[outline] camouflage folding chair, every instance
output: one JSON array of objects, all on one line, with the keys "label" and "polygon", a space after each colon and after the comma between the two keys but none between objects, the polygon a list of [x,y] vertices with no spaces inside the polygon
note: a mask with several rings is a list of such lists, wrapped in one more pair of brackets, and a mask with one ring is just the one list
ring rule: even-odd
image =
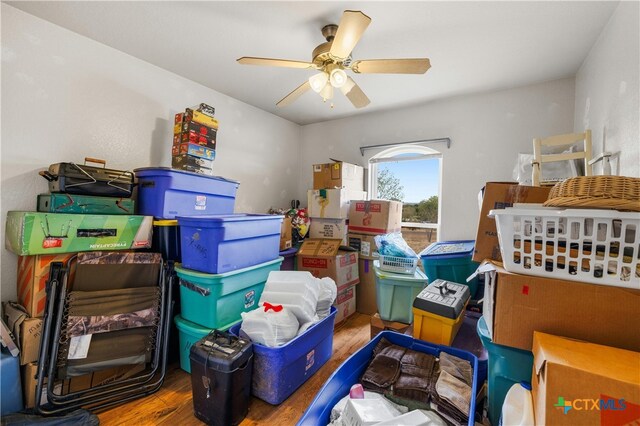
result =
[{"label": "camouflage folding chair", "polygon": [[96,411],[156,392],[163,383],[167,361],[167,343],[172,313],[171,292],[175,278],[172,264],[164,265],[160,254],[132,252],[88,252],[79,254],[70,259],[66,266],[60,263],[53,263],[47,288],[47,298],[38,364],[35,401],[35,411],[44,415],[60,414],[82,407]]}]

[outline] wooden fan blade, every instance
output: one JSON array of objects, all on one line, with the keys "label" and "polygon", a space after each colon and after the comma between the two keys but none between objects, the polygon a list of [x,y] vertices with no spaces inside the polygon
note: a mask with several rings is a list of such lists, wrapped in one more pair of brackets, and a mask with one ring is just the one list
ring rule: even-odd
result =
[{"label": "wooden fan blade", "polygon": [[369,98],[365,95],[361,88],[357,85],[351,77],[348,77],[348,83],[344,86],[348,87],[352,82],[353,84],[352,88],[348,92],[344,93],[345,95],[351,102],[356,108],[361,108],[367,106],[370,102]]},{"label": "wooden fan blade", "polygon": [[248,57],[242,57],[236,60],[241,64],[250,65],[273,66],[277,67],[298,68],[303,69],[310,68],[314,66],[313,64],[309,62],[289,60],[268,58]]},{"label": "wooden fan blade", "polygon": [[389,73],[412,74],[423,74],[431,67],[429,58],[417,58],[415,59],[387,59],[365,60],[357,60],[352,63],[351,68],[355,73]]},{"label": "wooden fan blade", "polygon": [[294,90],[282,99],[276,104],[279,107],[284,107],[292,103],[296,100],[303,94],[311,88],[311,87],[308,81],[306,81]]},{"label": "wooden fan blade", "polygon": [[330,55],[338,59],[344,60],[350,55],[353,49],[370,23],[372,19],[360,11],[345,10],[341,19],[330,50]]}]

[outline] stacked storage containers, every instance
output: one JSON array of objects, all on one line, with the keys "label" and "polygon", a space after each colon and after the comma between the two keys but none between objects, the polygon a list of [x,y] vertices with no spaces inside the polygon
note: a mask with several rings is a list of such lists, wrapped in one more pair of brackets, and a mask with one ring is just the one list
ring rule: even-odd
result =
[{"label": "stacked storage containers", "polygon": [[[610,210],[548,208],[525,204],[494,211],[501,255],[490,258],[502,260],[504,267],[486,261],[477,270],[485,275],[484,317],[478,324],[478,333],[489,353],[488,414],[492,423],[498,423],[505,395],[511,387],[521,381],[540,381],[541,369],[533,370],[534,365],[542,365],[543,360],[534,359],[532,351],[535,332],[541,332],[613,347],[640,352],[640,337],[635,333],[628,333],[627,325],[640,320],[637,307],[640,302],[640,262],[635,254],[640,240],[640,221],[637,214]],[[540,401],[545,401],[545,396],[536,396],[536,392],[544,392],[544,385],[533,388],[536,416],[556,410],[551,405],[562,393],[546,394],[547,404],[535,405]],[[487,184],[482,211],[506,201],[499,197],[499,184]],[[527,191],[528,187],[512,185],[507,191],[510,195]],[[557,375],[554,384],[579,379]],[[486,229],[479,229],[478,235],[489,234]],[[599,179],[603,177],[588,177],[579,179]],[[544,188],[531,188],[540,192]]]},{"label": "stacked storage containers", "polygon": [[239,184],[234,181],[186,171],[161,168],[146,168],[136,170],[139,181],[139,204],[141,209],[159,219],[176,220],[179,227],[181,263],[175,266],[180,286],[180,315],[176,315],[175,320],[179,333],[180,363],[183,370],[190,371],[189,350],[193,344],[214,329],[226,330],[241,320],[240,313],[255,309],[269,272],[279,269],[282,260],[279,256],[279,247],[282,216],[241,214],[233,214],[236,192]]},{"label": "stacked storage containers", "polygon": [[367,201],[363,199],[352,203],[349,210],[349,221],[348,240],[349,246],[357,250],[359,254],[359,270],[360,278],[359,295],[356,306],[358,312],[370,315],[375,314],[378,310],[376,299],[376,283],[373,262],[377,257],[377,249],[374,237],[378,235],[401,231],[402,211],[403,206],[401,202],[378,200]]},{"label": "stacked storage containers", "polygon": [[174,134],[172,152],[172,167],[178,169],[206,175],[213,175],[213,162],[215,158],[216,138],[219,125],[218,120],[214,117],[215,109],[207,104],[202,103],[195,107],[187,108],[184,113],[176,113],[174,123]]},{"label": "stacked storage containers", "polygon": [[37,211],[22,212],[12,211],[8,213],[6,224],[6,248],[18,255],[18,272],[17,287],[18,303],[25,309],[24,313],[10,307],[23,318],[15,331],[19,335],[20,361],[25,377],[25,407],[33,407],[35,381],[26,376],[37,368],[37,360],[40,344],[40,336],[46,299],[46,284],[49,278],[50,267],[53,262],[67,263],[78,252],[90,251],[143,249],[151,246],[152,218],[147,216],[134,215],[135,201],[131,199],[134,183],[133,173],[126,171],[107,168],[105,160],[86,158],[84,164],[69,163],[56,163],[40,173],[48,182],[50,193],[38,195],[36,205]]},{"label": "stacked storage containers", "polygon": [[[352,200],[361,200],[366,199],[367,194],[364,190],[364,169],[356,165],[337,161],[331,163],[313,165],[313,190],[308,190],[308,214],[311,220],[309,235],[311,239],[324,239],[337,241],[337,244],[329,243],[323,245],[331,250],[331,255],[326,259],[316,257],[317,253],[313,253],[310,244],[316,247],[322,247],[322,243],[305,243],[298,253],[298,270],[309,270],[314,276],[321,277],[329,276],[335,280],[338,287],[338,294],[335,305],[337,309],[336,323],[340,323],[355,312],[357,303],[356,286],[359,282],[358,257],[356,253],[349,254],[342,249],[338,251],[336,247],[347,246],[348,216]],[[337,276],[340,272],[321,266],[330,263],[331,259],[343,259],[339,267],[343,267],[348,275],[343,279]]]}]

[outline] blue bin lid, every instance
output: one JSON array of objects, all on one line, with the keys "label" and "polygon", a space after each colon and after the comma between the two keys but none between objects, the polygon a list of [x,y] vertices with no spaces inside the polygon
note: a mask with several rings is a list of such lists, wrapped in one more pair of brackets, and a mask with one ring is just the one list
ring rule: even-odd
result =
[{"label": "blue bin lid", "polygon": [[279,252],[279,255],[283,257],[289,257],[296,254],[298,250],[298,247],[293,247]]},{"label": "blue bin lid", "polygon": [[164,176],[169,176],[173,174],[185,174],[191,176],[196,176],[200,178],[207,179],[217,180],[231,183],[239,185],[238,181],[218,176],[210,176],[184,170],[174,169],[167,167],[146,167],[134,169],[134,172],[137,177]]},{"label": "blue bin lid", "polygon": [[432,244],[423,250],[420,254],[421,257],[429,257],[433,259],[441,259],[465,257],[471,256],[473,253],[475,244],[475,240],[461,240],[459,241],[453,241],[437,242]]},{"label": "blue bin lid", "polygon": [[251,221],[274,220],[282,222],[284,216],[280,215],[258,214],[245,214],[241,213],[239,214],[213,215],[185,216],[177,216],[178,223],[181,225],[186,225],[206,228],[207,227],[218,227],[225,223],[244,221]]}]

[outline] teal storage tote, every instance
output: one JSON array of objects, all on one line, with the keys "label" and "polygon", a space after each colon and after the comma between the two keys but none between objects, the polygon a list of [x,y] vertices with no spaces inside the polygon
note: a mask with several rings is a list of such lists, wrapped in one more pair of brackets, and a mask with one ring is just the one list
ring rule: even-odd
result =
[{"label": "teal storage tote", "polygon": [[396,321],[408,324],[412,323],[413,319],[413,301],[420,292],[427,284],[427,277],[420,269],[416,269],[413,275],[401,274],[383,271],[380,269],[379,260],[373,261],[376,285],[376,298],[378,311],[381,319],[389,321]]},{"label": "teal storage tote", "polygon": [[484,346],[488,353],[488,413],[491,424],[497,425],[501,415],[502,407],[504,400],[509,389],[514,385],[523,381],[530,382],[532,377],[533,363],[533,356],[532,352],[493,343],[490,337],[488,328],[483,317],[481,317],[477,324],[477,331]]},{"label": "teal storage tote", "polygon": [[278,271],[283,260],[282,256],[274,260],[254,266],[221,274],[207,274],[183,268],[181,264],[176,265],[175,269],[179,278],[181,314],[182,318],[211,329],[215,328],[224,330],[241,321],[241,313],[256,309],[266,281],[271,271]]},{"label": "teal storage tote", "polygon": [[[288,398],[330,359],[332,354],[334,323],[337,311],[335,307],[331,307],[330,315],[312,326],[304,332],[282,346],[276,347],[268,347],[254,343],[254,366],[251,392],[256,397],[273,405],[278,405]],[[235,325],[229,330],[231,334],[238,336],[245,337],[240,331],[241,323]]]},{"label": "teal storage tote", "polygon": [[231,214],[229,215],[179,216],[178,223],[180,227],[181,243],[181,256],[183,267],[197,271],[213,274],[219,274],[255,265],[278,258],[279,250],[281,227],[283,216],[275,215],[243,214]]},{"label": "teal storage tote", "polygon": [[198,324],[186,320],[179,315],[174,316],[174,322],[178,330],[179,338],[179,351],[180,365],[181,369],[191,374],[190,357],[190,350],[193,345],[194,344],[211,332],[211,328],[204,327]]},{"label": "teal storage tote", "polygon": [[478,276],[467,283],[467,278],[475,272],[479,264],[472,261],[475,244],[475,240],[462,240],[460,241],[453,241],[437,242],[432,244],[423,250],[420,254],[425,272],[429,282],[440,279],[468,285],[472,300],[476,296],[478,284]]}]

